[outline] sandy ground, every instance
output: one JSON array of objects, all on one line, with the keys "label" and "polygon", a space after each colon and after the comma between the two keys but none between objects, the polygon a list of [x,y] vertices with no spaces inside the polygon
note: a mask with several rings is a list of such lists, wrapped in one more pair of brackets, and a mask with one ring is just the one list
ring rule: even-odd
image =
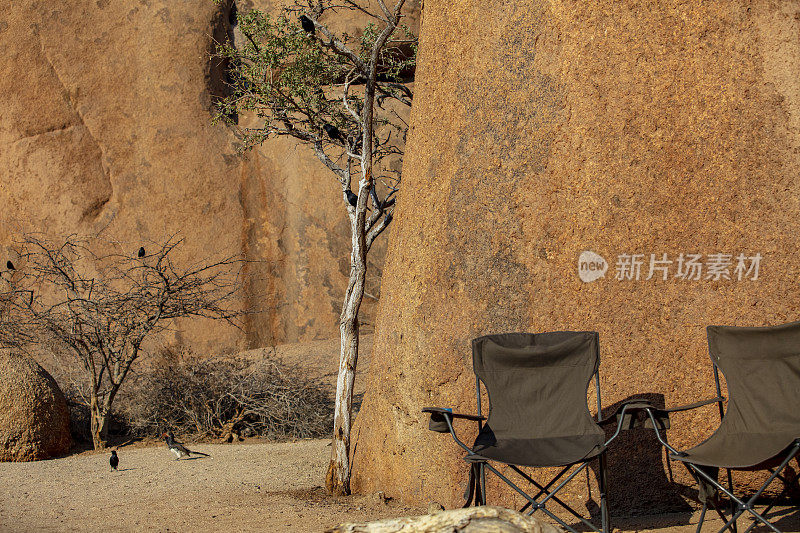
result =
[{"label": "sandy ground", "polygon": [[[256,531],[296,533],[319,532],[343,522],[361,522],[389,517],[424,514],[427,509],[406,507],[369,496],[329,497],[321,487],[330,452],[327,440],[309,440],[290,443],[271,443],[249,440],[243,443],[189,445],[191,449],[209,453],[211,457],[177,461],[162,443],[137,444],[120,448],[120,471],[110,472],[107,453],[84,452],[53,460],[30,463],[0,463],[0,532],[95,531],[233,532]],[[337,371],[338,340],[296,346],[292,345],[248,352],[251,357],[279,357],[288,363],[304,366],[312,376],[332,385]],[[664,533],[694,532],[698,517],[696,513],[614,519],[615,530],[624,532],[653,531]],[[800,513],[779,509],[777,525],[785,532],[800,532]],[[363,393],[363,374],[369,363],[369,350],[360,356],[356,393]],[[703,527],[705,532],[717,531],[722,524],[718,519]],[[372,346],[367,337],[361,345]]]},{"label": "sandy ground", "polygon": [[342,522],[417,513],[421,510],[380,503],[365,497],[329,498],[320,487],[329,455],[328,441],[313,440],[291,443],[196,444],[189,447],[211,454],[210,458],[176,460],[164,445],[120,450],[120,470],[110,471],[107,454],[88,452],[59,459],[29,463],[0,463],[0,531],[30,532],[37,531],[282,531],[291,532],[320,531]]},{"label": "sandy ground", "polygon": [[[213,457],[176,461],[164,446],[125,447],[120,450],[120,471],[110,472],[107,453],[86,452],[59,459],[29,463],[0,463],[0,531],[24,532],[55,531],[236,531],[317,532],[340,523],[425,513],[424,509],[406,507],[367,496],[329,498],[320,486],[329,455],[328,441],[311,440],[291,443],[199,444],[190,446]],[[696,514],[617,519],[614,524],[623,531],[659,531],[663,533],[693,532],[697,518]],[[784,531],[800,531],[798,513],[787,514],[781,509],[779,525]],[[703,531],[715,531],[721,525],[718,521],[705,527]]]}]

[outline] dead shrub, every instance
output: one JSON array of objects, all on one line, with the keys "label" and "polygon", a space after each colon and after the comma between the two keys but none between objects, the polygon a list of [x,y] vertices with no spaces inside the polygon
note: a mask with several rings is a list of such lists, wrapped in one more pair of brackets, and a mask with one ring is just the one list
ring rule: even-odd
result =
[{"label": "dead shrub", "polygon": [[254,360],[237,357],[201,359],[189,353],[178,353],[174,350],[166,350],[161,357],[133,379],[120,406],[133,436],[159,436],[168,429],[180,434],[193,434],[231,439],[240,436],[259,435],[274,439],[309,438],[327,436],[332,426],[333,412],[332,398],[324,385],[307,377],[303,370],[275,360]]}]

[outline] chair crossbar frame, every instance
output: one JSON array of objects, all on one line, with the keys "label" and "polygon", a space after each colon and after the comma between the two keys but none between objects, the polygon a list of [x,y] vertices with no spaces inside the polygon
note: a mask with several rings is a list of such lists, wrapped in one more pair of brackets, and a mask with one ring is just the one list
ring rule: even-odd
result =
[{"label": "chair crossbar frame", "polygon": [[[692,463],[681,461],[696,478],[701,477],[727,496],[731,502],[731,516],[718,532],[720,533],[727,529],[736,533],[736,521],[746,512],[751,514],[757,521],[744,532],[748,533],[759,521],[777,533],[783,533],[763,516],[775,505],[775,499],[760,513],[755,510],[755,503],[758,498],[779,475],[800,451],[800,437],[793,442],[786,456],[775,470],[768,469],[772,474],[753,495],[745,501],[734,494],[732,480],[731,469],[727,469],[728,473],[729,488],[726,488],[702,469]],[[680,451],[668,444],[659,431],[652,409],[646,408],[645,410],[653,422],[656,436],[660,443],[673,454],[680,455]],[[696,532],[700,533],[706,513],[708,502],[705,501]],[[726,516],[712,504],[724,520]],[[716,377],[718,381],[716,365],[714,365]]]},{"label": "chair crossbar frame", "polygon": [[543,500],[539,501],[532,497],[507,477],[487,462],[485,466],[523,497],[527,500],[532,509],[525,514],[530,515],[537,511],[541,511],[546,514],[560,525],[572,533],[578,533],[576,530],[567,524],[561,519],[546,508],[546,501],[552,498],[557,503],[558,503],[582,522],[594,531],[601,533],[611,533],[600,529],[573,510],[554,496],[556,492],[572,479],[589,464],[589,460],[583,463],[555,489],[552,492],[540,491],[548,495]]}]

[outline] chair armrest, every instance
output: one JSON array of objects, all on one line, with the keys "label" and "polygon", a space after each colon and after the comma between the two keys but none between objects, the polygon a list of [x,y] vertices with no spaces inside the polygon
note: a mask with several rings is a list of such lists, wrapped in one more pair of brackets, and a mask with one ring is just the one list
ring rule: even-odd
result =
[{"label": "chair armrest", "polygon": [[452,420],[456,418],[477,421],[484,421],[485,417],[478,415],[473,415],[457,413],[453,413],[452,409],[437,407],[424,407],[421,412],[430,414],[429,429],[436,432],[445,433],[449,432],[452,425]]},{"label": "chair armrest", "polygon": [[662,409],[662,411],[669,412],[677,412],[690,410],[707,405],[714,403],[718,403],[724,401],[726,397],[721,396],[677,407]]},{"label": "chair armrest", "polygon": [[[615,412],[610,416],[597,424],[601,426],[612,424],[618,424],[619,430],[628,430],[639,428],[655,429],[653,426],[653,418],[655,419],[659,429],[669,429],[670,425],[668,411],[655,406],[648,400],[643,398],[641,399],[633,399],[620,404]],[[636,415],[642,412],[648,413],[643,419]],[[649,416],[652,412],[653,417]]]},{"label": "chair armrest", "polygon": [[[655,429],[653,426],[653,419],[655,419],[659,429],[664,430],[670,428],[670,422],[669,413],[685,411],[722,401],[726,398],[720,396],[694,403],[670,408],[660,408],[655,406],[648,399],[633,399],[623,403],[619,406],[614,414],[598,424],[603,426],[615,423],[620,423],[621,429],[628,430],[641,427],[649,429]],[[637,414],[643,411],[649,413],[644,419],[640,419]]]},{"label": "chair armrest", "polygon": [[456,413],[452,412],[452,409],[448,408],[432,407],[426,407],[422,409],[422,412],[431,413],[440,413],[448,415],[454,418],[461,418],[470,420],[479,421],[485,420],[487,418],[479,415],[475,415]]}]

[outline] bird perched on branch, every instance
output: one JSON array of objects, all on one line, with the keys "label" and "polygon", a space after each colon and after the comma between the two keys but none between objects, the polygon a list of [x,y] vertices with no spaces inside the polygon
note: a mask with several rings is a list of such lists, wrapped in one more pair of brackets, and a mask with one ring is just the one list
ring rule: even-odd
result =
[{"label": "bird perched on branch", "polygon": [[299,19],[302,29],[311,35],[315,34],[315,24],[310,18],[305,15],[300,15]]},{"label": "bird perched on branch", "polygon": [[322,128],[328,135],[331,139],[336,140],[342,140],[341,134],[339,129],[335,125],[325,123]]},{"label": "bird perched on branch", "polygon": [[110,456],[109,461],[112,471],[117,470],[119,462],[119,459],[115,450],[111,450],[111,458]]},{"label": "bird perched on branch", "polygon": [[15,270],[16,270],[14,265],[9,259],[6,264],[7,269],[12,271]]},{"label": "bird perched on branch", "polygon": [[137,254],[138,257],[141,258],[145,257],[146,254],[145,251],[144,247],[140,247]]},{"label": "bird perched on branch", "polygon": [[345,192],[347,199],[348,203],[352,206],[356,206],[358,200],[358,196],[348,189]]},{"label": "bird perched on branch", "polygon": [[[345,193],[346,197],[349,204],[354,207],[357,205],[358,197],[358,196],[349,189],[345,191]],[[367,208],[368,211],[371,211],[371,208]]]},{"label": "bird perched on branch", "polygon": [[189,456],[192,454],[209,457],[211,455],[204,453],[190,450],[181,443],[176,441],[171,431],[163,435],[169,450],[176,455],[176,460]]}]

